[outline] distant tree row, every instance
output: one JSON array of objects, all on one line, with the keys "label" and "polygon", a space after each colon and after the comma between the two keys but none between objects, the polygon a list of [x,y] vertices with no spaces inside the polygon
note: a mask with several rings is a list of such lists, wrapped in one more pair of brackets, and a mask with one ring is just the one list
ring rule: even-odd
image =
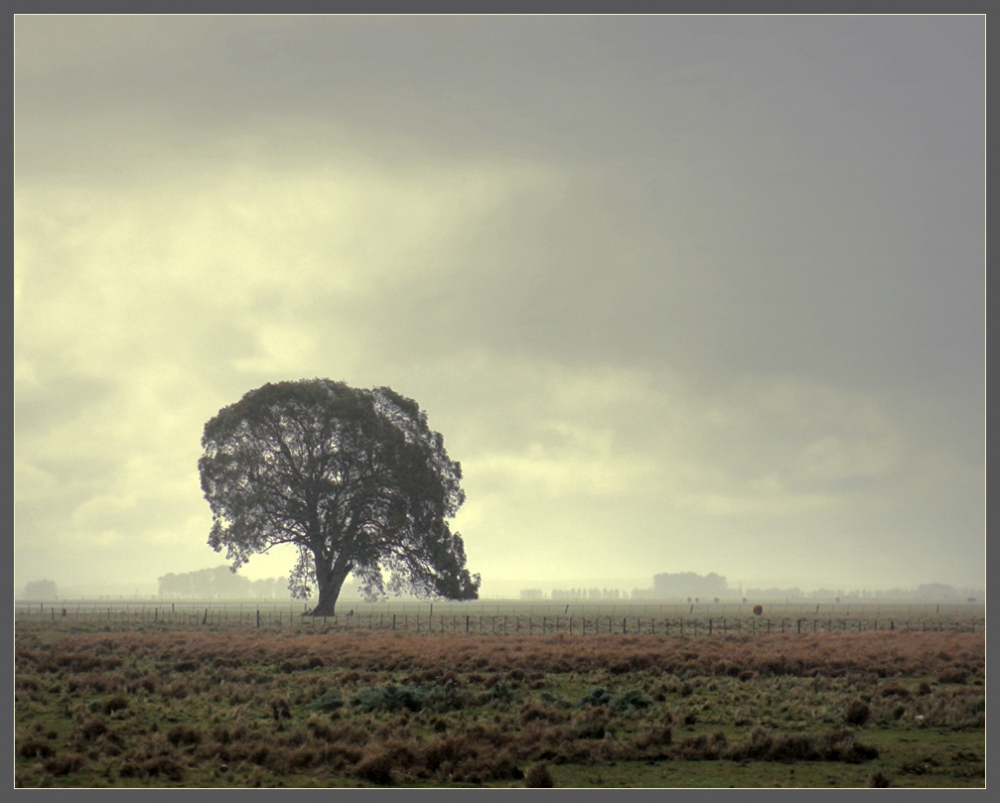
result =
[{"label": "distant tree row", "polygon": [[629,595],[627,591],[623,591],[619,589],[597,588],[586,589],[578,588],[565,590],[561,589],[553,589],[551,593],[551,599],[556,600],[611,600],[628,599]]},{"label": "distant tree row", "polygon": [[274,578],[252,581],[247,578],[231,572],[228,566],[223,565],[214,568],[179,574],[170,573],[158,579],[160,597],[177,598],[189,597],[212,599],[286,599],[290,597],[286,578]]},{"label": "distant tree row", "polygon": [[721,597],[738,593],[729,589],[726,578],[715,573],[711,573],[705,576],[701,576],[693,572],[665,573],[658,574],[653,577],[652,597],[677,597],[682,598],[691,597],[708,598]]},{"label": "distant tree row", "polygon": [[597,588],[587,589],[575,588],[573,589],[552,589],[550,596],[540,589],[524,589],[520,591],[520,600],[540,600],[548,598],[554,600],[629,600],[629,592],[619,589]]},{"label": "distant tree row", "polygon": [[960,590],[949,585],[938,583],[920,585],[917,589],[862,590],[858,589],[849,591],[822,588],[806,592],[799,588],[731,588],[724,577],[714,573],[702,576],[692,572],[654,575],[654,588],[634,589],[631,593],[617,589],[593,588],[553,589],[550,596],[540,589],[522,589],[519,596],[523,600],[634,600],[677,599],[692,602],[755,600],[822,600],[853,601],[867,599],[951,600],[973,602],[980,598],[983,592],[967,589]]},{"label": "distant tree row", "polygon": [[57,589],[56,585],[53,581],[47,580],[33,581],[26,584],[23,595],[25,599],[32,600],[53,600],[58,598]]},{"label": "distant tree row", "polygon": [[967,595],[977,593],[969,590],[961,591],[950,585],[938,583],[920,585],[917,589],[907,589],[895,588],[884,590],[855,589],[850,591],[821,588],[807,593],[798,588],[770,588],[764,589],[748,588],[745,594],[748,598],[765,599],[828,599],[851,600],[874,599],[926,600],[931,599],[960,601],[970,599]]}]

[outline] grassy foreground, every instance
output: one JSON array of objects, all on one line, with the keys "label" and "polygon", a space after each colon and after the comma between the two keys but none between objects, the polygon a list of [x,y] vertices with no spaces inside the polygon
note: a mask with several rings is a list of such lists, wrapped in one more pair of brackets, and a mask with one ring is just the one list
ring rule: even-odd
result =
[{"label": "grassy foreground", "polygon": [[386,633],[174,628],[164,624],[47,626],[41,623],[18,624],[16,636],[16,784],[20,786],[469,786],[672,787],[847,786],[984,787],[985,637],[980,633],[840,633],[758,636],[481,636]]}]

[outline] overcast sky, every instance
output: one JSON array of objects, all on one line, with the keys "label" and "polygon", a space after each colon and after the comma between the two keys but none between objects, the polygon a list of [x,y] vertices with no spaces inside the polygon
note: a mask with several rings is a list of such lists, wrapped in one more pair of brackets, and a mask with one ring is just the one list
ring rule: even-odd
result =
[{"label": "overcast sky", "polygon": [[[360,387],[387,385],[419,402],[463,469],[467,501],[455,521],[485,596],[537,586],[547,589],[602,579],[650,585],[657,572],[717,572],[738,583],[883,588],[933,582],[985,586],[984,227],[984,18],[971,16],[857,17],[548,17],[18,16],[15,21],[15,573],[18,586],[30,581],[140,583],[225,562],[206,545],[212,518],[196,473],[203,426],[217,411],[263,383],[323,376]],[[286,574],[294,560],[278,552],[240,570],[252,579]]]}]

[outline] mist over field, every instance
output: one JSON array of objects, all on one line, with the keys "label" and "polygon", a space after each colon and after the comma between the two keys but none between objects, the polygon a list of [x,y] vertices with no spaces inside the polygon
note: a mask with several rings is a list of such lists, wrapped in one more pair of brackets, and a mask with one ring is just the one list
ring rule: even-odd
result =
[{"label": "mist over field", "polygon": [[[719,573],[734,588],[913,590],[926,583],[985,589],[985,19],[965,16],[706,17],[18,16],[15,20],[15,584],[51,580],[64,594],[156,595],[159,577],[214,568],[226,560],[207,545],[213,518],[198,481],[203,427],[221,409],[268,382],[329,377],[357,388],[386,386],[417,401],[461,468],[466,501],[452,522],[485,598],[576,588],[649,589],[657,573]],[[281,546],[239,570],[250,582],[289,576],[295,550]]]}]

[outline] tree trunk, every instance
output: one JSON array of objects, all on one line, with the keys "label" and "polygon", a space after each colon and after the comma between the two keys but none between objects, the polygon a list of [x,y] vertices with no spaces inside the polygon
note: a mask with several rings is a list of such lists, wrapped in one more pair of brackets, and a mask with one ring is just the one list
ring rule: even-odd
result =
[{"label": "tree trunk", "polygon": [[317,559],[316,573],[319,595],[319,599],[316,606],[309,615],[316,617],[335,616],[335,607],[343,584],[350,570],[335,565],[332,569],[324,570]]}]

